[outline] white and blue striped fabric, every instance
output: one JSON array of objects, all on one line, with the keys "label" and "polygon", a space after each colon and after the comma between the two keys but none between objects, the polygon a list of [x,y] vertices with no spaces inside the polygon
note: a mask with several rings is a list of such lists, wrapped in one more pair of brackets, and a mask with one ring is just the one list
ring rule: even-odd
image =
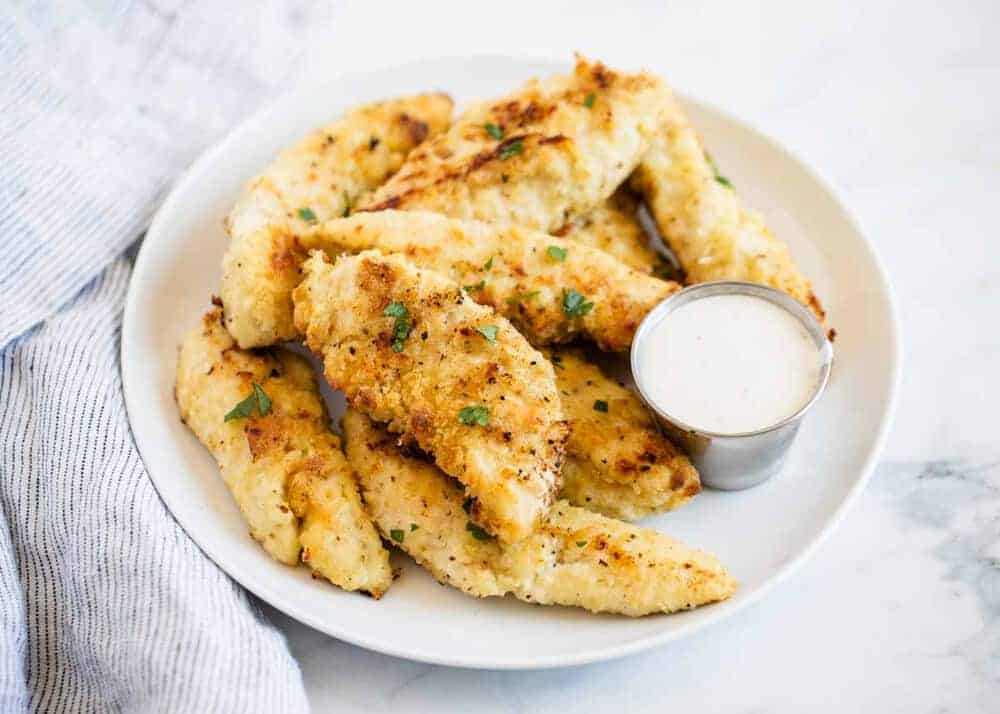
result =
[{"label": "white and blue striped fabric", "polygon": [[59,3],[15,2],[0,9],[0,458],[0,711],[296,712],[308,709],[299,670],[281,636],[243,591],[211,563],[176,524],[156,494],[133,443],[124,407],[118,359],[122,306],[131,270],[129,251],[174,177],[207,145],[288,82],[317,10],[280,3],[249,12],[246,4],[83,1]]}]

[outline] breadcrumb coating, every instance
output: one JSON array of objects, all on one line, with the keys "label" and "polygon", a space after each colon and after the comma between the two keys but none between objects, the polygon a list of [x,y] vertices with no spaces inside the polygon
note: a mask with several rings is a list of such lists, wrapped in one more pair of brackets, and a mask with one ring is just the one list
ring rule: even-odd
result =
[{"label": "breadcrumb coating", "polygon": [[437,273],[418,269],[401,256],[370,251],[338,258],[335,264],[318,250],[304,265],[305,278],[294,294],[296,324],[310,349],[322,357],[326,378],[334,389],[343,390],[350,405],[387,425],[405,443],[413,443],[432,455],[440,468],[463,483],[474,502],[474,518],[503,541],[512,542],[527,536],[552,503],[557,488],[567,430],[551,366],[506,319],[469,299],[457,285]]},{"label": "breadcrumb coating", "polygon": [[[215,457],[225,482],[249,526],[251,534],[274,559],[286,564],[307,563],[314,571],[345,590],[361,590],[379,598],[393,581],[387,552],[363,508],[355,479],[340,449],[339,438],[329,430],[329,422],[312,369],[305,359],[286,350],[241,351],[222,325],[222,310],[211,310],[183,342],[179,355],[175,393],[183,421]],[[253,393],[256,383],[270,401],[263,415],[259,404],[246,417],[226,420],[228,412]]]},{"label": "breadcrumb coating", "polygon": [[714,555],[694,550],[658,532],[630,525],[558,500],[533,533],[516,544],[504,544],[476,530],[463,506],[463,490],[428,461],[406,453],[396,445],[394,437],[359,412],[349,410],[342,420],[347,456],[358,477],[374,520],[384,534],[394,534],[393,541],[440,581],[477,597],[499,596],[510,593],[527,602],[581,607],[591,611],[637,616],[689,609],[728,598],[736,589],[736,582]]}]

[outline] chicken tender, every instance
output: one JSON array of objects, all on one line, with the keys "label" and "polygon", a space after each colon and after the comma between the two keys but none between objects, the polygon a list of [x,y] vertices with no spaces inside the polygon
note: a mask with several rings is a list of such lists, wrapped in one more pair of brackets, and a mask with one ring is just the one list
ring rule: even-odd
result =
[{"label": "chicken tender", "polygon": [[563,348],[552,352],[549,356],[555,368],[556,380],[570,432],[562,475],[564,483],[560,496],[575,505],[623,520],[634,520],[678,507],[700,492],[700,480],[697,472],[685,455],[660,433],[652,416],[636,394],[605,375],[600,368],[586,360],[579,350]]},{"label": "chicken tender", "polygon": [[301,278],[298,268],[307,255],[297,240],[318,222],[347,215],[362,195],[378,186],[401,166],[406,155],[426,138],[448,127],[453,102],[443,94],[427,94],[363,106],[314,132],[277,157],[265,171],[249,183],[225,222],[231,239],[223,264],[222,299],[225,306],[226,326],[242,348],[271,345],[296,337],[292,321],[291,291]]},{"label": "chicken tender", "polygon": [[504,544],[489,537],[472,522],[464,509],[462,488],[429,462],[398,448],[392,436],[363,415],[350,409],[342,420],[348,459],[356,473],[377,526],[438,580],[477,597],[512,595],[531,603],[578,606],[594,612],[607,612],[635,616],[688,609],[728,598],[735,590],[736,582],[714,556],[694,550],[660,533],[626,524],[558,500],[533,534],[515,544]]},{"label": "chicken tender", "polygon": [[388,211],[364,213],[326,223],[317,229],[310,244],[333,252],[372,249],[404,256],[415,265],[441,273],[463,286],[469,297],[507,317],[534,346],[565,342],[580,334],[594,340],[603,349],[613,351],[629,350],[635,330],[648,312],[663,299],[680,289],[680,285],[637,272],[600,250],[522,228],[451,219],[426,211]]},{"label": "chicken tender", "polygon": [[473,515],[485,528],[506,542],[516,541],[528,535],[554,500],[567,432],[551,365],[503,317],[469,299],[456,284],[436,273],[416,268],[401,256],[386,256],[374,251],[339,258],[334,265],[318,250],[304,265],[305,279],[294,292],[295,322],[310,349],[323,357],[326,376],[332,387],[344,391],[349,403],[432,455],[440,468],[463,483],[474,500]]},{"label": "chicken tender", "polygon": [[[202,324],[188,335],[180,350],[175,393],[183,421],[217,459],[223,478],[249,526],[251,534],[275,560],[291,565],[305,561],[315,572],[346,590],[362,590],[379,598],[392,582],[388,554],[363,507],[354,477],[340,449],[339,439],[329,429],[328,419],[313,372],[304,358],[283,350],[252,352],[239,350],[222,324],[222,311],[216,308],[204,316]],[[234,414],[234,407],[251,395],[250,409]],[[264,394],[262,406],[256,389]]]},{"label": "chicken tender", "polygon": [[642,192],[661,233],[685,272],[689,284],[717,280],[741,280],[761,283],[786,292],[811,309],[821,322],[825,313],[810,284],[796,266],[786,245],[775,237],[758,214],[746,208],[729,181],[719,173],[697,134],[676,102],[672,102],[662,126],[639,165],[633,179],[634,187]]},{"label": "chicken tender", "polygon": [[639,201],[627,187],[623,185],[609,199],[561,230],[557,234],[576,243],[600,250],[614,257],[637,272],[662,276],[668,266],[668,262],[651,247],[649,238],[638,218]]},{"label": "chicken tender", "polygon": [[660,80],[647,73],[629,74],[619,73],[579,57],[573,73],[530,82],[509,96],[469,107],[447,132],[431,140],[410,155],[398,173],[359,206],[359,210],[424,209],[459,218],[518,225],[547,232],[555,231],[605,201],[634,169],[658,128],[670,94]]}]

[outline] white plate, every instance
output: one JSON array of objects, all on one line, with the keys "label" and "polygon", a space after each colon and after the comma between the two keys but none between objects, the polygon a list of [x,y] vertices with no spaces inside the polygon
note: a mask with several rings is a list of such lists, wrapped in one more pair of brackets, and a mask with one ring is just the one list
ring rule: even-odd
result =
[{"label": "white plate", "polygon": [[432,88],[447,90],[459,103],[494,96],[530,77],[564,70],[567,66],[547,61],[490,57],[430,60],[370,74],[344,76],[316,89],[297,92],[247,122],[207,153],[183,176],[156,215],[137,260],[124,315],[122,361],[125,397],[136,442],[159,493],[184,529],[221,568],[258,596],[293,617],[335,637],[375,650],[420,661],[481,668],[545,668],[609,659],[683,637],[746,606],[801,564],[862,488],[884,440],[896,391],[899,361],[898,330],[889,284],[872,248],[826,183],[774,142],[740,122],[700,102],[685,102],[719,165],[751,205],[761,210],[814,283],[838,332],[835,369],[827,392],[805,423],[783,474],[760,487],[739,493],[705,492],[679,511],[648,520],[646,524],[717,554],[741,581],[739,592],[729,601],[682,614],[635,619],[591,615],[576,609],[535,607],[512,599],[476,600],[439,585],[413,563],[397,555],[404,573],[381,601],[346,592],[271,560],[251,538],[209,455],[180,422],[172,391],[178,343],[209,305],[209,296],[219,288],[220,262],[227,242],[221,222],[245,181],[264,167],[279,149],[353,104]]}]

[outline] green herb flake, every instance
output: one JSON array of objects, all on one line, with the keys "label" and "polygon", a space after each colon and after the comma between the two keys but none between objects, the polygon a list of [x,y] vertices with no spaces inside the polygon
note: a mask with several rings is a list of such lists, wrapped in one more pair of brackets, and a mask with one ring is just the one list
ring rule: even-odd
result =
[{"label": "green herb flake", "polygon": [[408,310],[401,302],[392,302],[383,310],[383,315],[394,317],[408,317]]},{"label": "green herb flake", "polygon": [[307,222],[311,223],[315,223],[318,219],[316,215],[312,209],[308,207],[303,207],[298,209],[297,213],[300,219]]},{"label": "green herb flake", "polygon": [[502,140],[504,136],[504,132],[503,128],[493,123],[485,123],[485,129],[488,135],[493,138],[497,140]]},{"label": "green herb flake", "polygon": [[259,384],[253,382],[251,394],[236,405],[224,417],[224,421],[228,422],[233,420],[247,418],[253,415],[255,406],[259,415],[264,416],[271,412],[272,405],[272,401],[260,386]]},{"label": "green herb flake", "polygon": [[572,318],[583,317],[591,312],[594,306],[593,302],[587,301],[585,296],[573,289],[563,290],[562,302],[562,306],[565,316]]},{"label": "green herb flake", "polygon": [[567,255],[568,249],[555,245],[548,245],[546,252],[549,257],[559,262],[563,262]]},{"label": "green herb flake", "polygon": [[593,107],[596,99],[596,95],[594,92],[590,92],[585,98],[583,103],[585,107],[589,109]]},{"label": "green herb flake", "polygon": [[466,497],[463,501],[462,508],[468,515],[471,511],[474,500],[472,497]]},{"label": "green herb flake", "polygon": [[465,529],[476,539],[480,541],[487,541],[491,539],[491,536],[484,529],[472,522],[468,521]]},{"label": "green herb flake", "polygon": [[467,285],[463,286],[464,290],[469,293],[480,291],[485,288],[485,280],[482,280],[475,284]]},{"label": "green herb flake", "polygon": [[599,412],[607,413],[609,410],[609,405],[607,401],[601,400],[596,400],[593,405],[593,409]]},{"label": "green herb flake", "polygon": [[707,162],[711,168],[716,182],[729,188],[732,188],[732,184],[729,179],[719,173],[718,169],[713,159],[709,153],[705,150],[704,155]]},{"label": "green herb flake", "polygon": [[267,415],[272,410],[272,402],[271,400],[259,384],[253,383],[253,392],[257,400],[258,411],[261,416]]},{"label": "green herb flake", "polygon": [[383,315],[395,318],[393,330],[393,338],[392,347],[393,351],[399,353],[403,351],[405,340],[408,338],[412,328],[407,308],[402,303],[393,301],[383,310]]},{"label": "green herb flake", "polygon": [[469,405],[459,410],[459,422],[465,425],[474,426],[472,425],[487,426],[489,421],[488,416],[488,410],[486,406],[482,405]]},{"label": "green herb flake", "polygon": [[509,304],[515,304],[528,301],[540,294],[540,291],[536,290],[532,291],[529,291],[516,294],[507,298],[506,302]]},{"label": "green herb flake", "polygon": [[352,209],[352,203],[349,195],[346,189],[343,193],[345,207],[342,216],[347,218],[350,214]]},{"label": "green herb flake", "polygon": [[502,146],[497,156],[502,160],[507,160],[523,152],[524,147],[522,139],[516,139]]},{"label": "green herb flake", "polygon": [[413,523],[411,523],[410,526],[410,530],[411,532],[416,531],[419,527],[417,524]]},{"label": "green herb flake", "polygon": [[556,354],[552,354],[550,360],[555,368],[560,369],[564,369],[563,361],[561,356]]},{"label": "green herb flake", "polygon": [[494,258],[495,257],[491,256],[484,265],[484,270],[488,271],[492,268],[493,264]]},{"label": "green herb flake", "polygon": [[405,535],[403,530],[399,529],[390,529],[390,535],[392,540],[398,543],[403,543]]},{"label": "green herb flake", "polygon": [[583,548],[587,545],[588,541],[584,540],[582,541],[577,541],[576,544],[579,548]]},{"label": "green herb flake", "polygon": [[477,331],[484,336],[487,341],[491,344],[496,344],[496,338],[498,331],[498,327],[494,325],[484,325],[486,326],[476,327]]}]

